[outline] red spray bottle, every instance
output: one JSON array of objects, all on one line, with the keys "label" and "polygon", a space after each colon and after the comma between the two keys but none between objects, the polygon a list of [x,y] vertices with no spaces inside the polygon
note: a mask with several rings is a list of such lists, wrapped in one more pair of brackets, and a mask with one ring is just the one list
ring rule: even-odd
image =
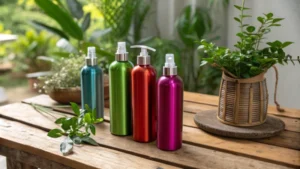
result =
[{"label": "red spray bottle", "polygon": [[131,78],[132,112],[133,136],[133,140],[140,142],[150,142],[156,140],[156,130],[157,132],[156,123],[156,72],[154,68],[150,64],[150,57],[148,54],[147,50],[155,51],[155,49],[145,46],[139,45],[131,46],[131,48],[141,48],[141,52],[137,59],[137,65],[133,69],[131,73]]}]

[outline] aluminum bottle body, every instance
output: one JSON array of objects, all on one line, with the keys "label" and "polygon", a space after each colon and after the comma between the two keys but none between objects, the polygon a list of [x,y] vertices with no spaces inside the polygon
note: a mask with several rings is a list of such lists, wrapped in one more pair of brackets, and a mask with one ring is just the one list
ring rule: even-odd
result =
[{"label": "aluminum bottle body", "polygon": [[92,66],[87,65],[82,68],[81,73],[81,103],[83,110],[86,103],[91,109],[96,109],[96,114],[97,118],[103,118],[104,112],[104,91],[103,74],[102,70],[96,65]]},{"label": "aluminum bottle body", "polygon": [[142,142],[150,142],[156,140],[156,124],[157,126],[156,119],[156,74],[155,70],[152,66],[148,65],[138,65],[133,68],[131,74],[132,82],[131,86],[132,98],[132,106],[133,138],[135,141]]},{"label": "aluminum bottle body", "polygon": [[157,147],[162,150],[173,151],[181,148],[182,144],[182,136],[183,114],[183,83],[180,77],[176,75],[170,76],[163,76],[158,80],[157,85],[157,119],[158,123],[157,134]]},{"label": "aluminum bottle body", "polygon": [[129,135],[132,133],[131,102],[131,71],[133,67],[132,63],[128,61],[114,61],[109,68],[109,76],[110,86],[109,90],[110,96],[110,129],[112,134],[117,135]]}]

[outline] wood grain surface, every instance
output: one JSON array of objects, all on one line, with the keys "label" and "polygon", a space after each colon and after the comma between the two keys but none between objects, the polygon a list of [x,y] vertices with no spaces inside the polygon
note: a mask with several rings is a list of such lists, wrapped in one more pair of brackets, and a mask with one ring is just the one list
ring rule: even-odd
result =
[{"label": "wood grain surface", "polygon": [[[204,168],[234,168],[234,166],[239,165],[245,166],[245,168],[260,168],[264,166],[266,168],[278,168],[283,167],[273,164],[244,157],[242,157],[214,150],[215,149],[209,149],[190,144],[184,144],[181,150],[173,152],[168,152],[157,149],[155,143],[148,143],[146,144],[134,142],[130,136],[125,137],[121,137],[115,136],[110,134],[109,129],[109,123],[103,123],[96,126],[97,135],[93,138],[100,144],[100,146],[112,149],[126,153],[137,155],[145,158],[170,164],[180,167],[185,168],[199,168],[199,163],[202,164]],[[53,123],[56,118],[61,117],[67,114],[62,114],[56,113],[52,115],[46,114],[42,114],[35,111],[31,106],[23,104],[15,104],[13,105],[7,106],[0,108],[0,113],[2,117],[9,118],[9,115],[14,120],[31,125],[36,127],[40,127],[46,131],[53,128],[57,127],[57,125]],[[201,131],[197,129],[192,132],[185,133],[186,127],[184,129],[184,137],[190,137],[195,133]],[[19,111],[26,112],[27,116],[20,115]],[[29,120],[33,115],[38,120]],[[7,108],[11,111],[7,113]],[[230,158],[230,162],[226,161]]]},{"label": "wood grain surface", "polygon": [[[207,110],[217,109],[218,97],[214,96],[185,92],[184,95],[184,105],[183,148],[174,152],[167,152],[159,150],[155,147],[155,142],[143,144],[132,141],[131,136],[123,137],[112,136],[109,131],[109,109],[105,109],[105,122],[96,126],[97,134],[94,138],[104,150],[111,154],[111,160],[117,160],[114,153],[121,153],[121,156],[129,156],[135,158],[141,159],[140,166],[143,162],[148,163],[149,161],[152,165],[145,165],[144,169],[156,167],[167,168],[177,167],[184,168],[240,168],[241,165],[244,168],[287,168],[291,167],[296,168],[300,168],[300,134],[299,128],[300,110],[288,109],[282,114],[278,114],[270,105],[268,113],[275,115],[281,119],[286,123],[285,131],[278,136],[267,139],[249,140],[242,140],[216,136],[207,133],[197,128],[193,120],[195,113]],[[57,117],[64,116],[72,116],[72,112],[69,107],[59,105],[53,101],[46,95],[41,95],[36,97],[24,100],[24,104],[19,103],[0,107],[0,113],[1,119],[20,125],[24,125],[23,128],[29,127],[31,130],[36,129],[45,134],[51,129],[57,127],[53,122]],[[65,157],[61,156],[58,148],[59,144],[59,140],[54,139],[51,143],[53,149],[48,150],[51,154],[54,149],[58,159],[69,160],[74,160],[82,166],[90,167],[92,166],[76,159],[73,155]],[[29,105],[30,103],[39,104],[60,112],[51,115],[40,113],[35,110]],[[80,151],[89,147],[96,148],[84,145],[78,149],[75,146],[74,150]],[[109,168],[109,166],[118,167],[119,163],[114,165],[107,162],[104,168]],[[137,168],[136,164],[128,163],[127,168]],[[39,145],[35,146],[31,143],[32,149],[41,149]],[[101,165],[93,163],[93,167]],[[34,137],[30,133],[27,137]],[[127,159],[120,159],[124,162]],[[3,131],[0,123],[1,132]],[[14,142],[18,142],[16,138]],[[0,145],[3,143],[1,139]],[[51,139],[46,136],[47,139]]]}]

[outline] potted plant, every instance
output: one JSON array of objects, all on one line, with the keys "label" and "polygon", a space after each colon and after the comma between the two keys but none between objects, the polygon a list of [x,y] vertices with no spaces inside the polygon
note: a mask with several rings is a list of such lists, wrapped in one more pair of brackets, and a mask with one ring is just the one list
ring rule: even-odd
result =
[{"label": "potted plant", "polygon": [[[202,39],[199,48],[203,49],[206,54],[202,61],[201,66],[208,63],[217,68],[221,69],[223,72],[219,94],[219,108],[217,114],[218,119],[222,122],[230,125],[239,126],[252,126],[259,125],[265,122],[267,116],[268,100],[268,92],[266,84],[266,80],[264,76],[267,71],[276,64],[285,64],[288,62],[288,58],[283,49],[293,43],[288,41],[282,42],[278,40],[271,42],[265,42],[268,46],[263,48],[259,48],[264,36],[270,32],[272,28],[282,26],[278,23],[285,18],[277,18],[273,16],[273,13],[264,14],[264,16],[259,16],[257,19],[261,26],[257,27],[244,23],[244,18],[252,16],[246,15],[245,12],[250,9],[244,6],[245,0],[242,1],[242,6],[234,5],[240,12],[239,17],[233,18],[239,23],[240,31],[236,34],[239,38],[239,41],[235,44],[236,50],[231,50],[224,47],[219,47]],[[278,104],[278,110],[282,110],[279,106]]]},{"label": "potted plant", "polygon": [[[44,92],[48,94],[51,98],[59,103],[64,104],[68,104],[71,102],[80,103],[81,101],[80,77],[80,72],[81,68],[85,65],[84,56],[79,56],[81,55],[75,56],[71,55],[67,58],[62,58],[58,60],[53,61],[52,66],[51,75],[39,77],[39,81],[40,79],[42,83],[36,84],[36,88],[38,88],[40,92]],[[107,75],[104,75],[104,95],[107,100],[108,97],[108,79]],[[100,65],[106,73],[106,64],[102,61],[100,61]]]}]

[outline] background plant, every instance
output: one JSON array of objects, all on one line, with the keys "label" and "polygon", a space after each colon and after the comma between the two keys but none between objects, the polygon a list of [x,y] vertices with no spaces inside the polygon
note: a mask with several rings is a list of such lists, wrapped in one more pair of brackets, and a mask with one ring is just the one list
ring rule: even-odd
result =
[{"label": "background plant", "polygon": [[[97,54],[104,68],[108,67],[109,63],[113,61],[114,57],[116,42],[121,41],[126,41],[128,45],[139,44],[147,45],[156,48],[157,52],[151,52],[151,62],[158,72],[157,75],[161,75],[164,62],[164,57],[166,53],[174,53],[178,69],[179,74],[185,81],[185,89],[191,91],[197,91],[213,93],[218,85],[219,72],[215,71],[209,67],[203,68],[198,66],[202,56],[196,51],[197,46],[194,42],[204,37],[211,37],[217,29],[217,25],[212,24],[211,12],[216,5],[220,2],[226,4],[229,2],[225,0],[220,1],[212,0],[208,1],[203,7],[192,10],[193,6],[189,6],[183,9],[176,22],[176,28],[173,36],[180,39],[168,40],[161,37],[158,28],[155,35],[147,36],[144,35],[145,21],[153,14],[151,9],[155,0],[151,1],[145,0],[138,1],[134,0],[101,0],[97,1],[67,0],[18,0],[18,9],[23,12],[25,17],[26,12],[34,15],[29,19],[23,19],[24,30],[12,31],[12,33],[17,32],[25,32],[27,28],[35,28],[38,32],[42,30],[47,30],[53,37],[57,38],[56,49],[47,54],[57,60],[58,57],[69,57],[70,53],[81,55],[85,53],[87,46],[95,46],[97,49]],[[130,59],[134,64],[139,53],[137,49],[130,52]],[[208,39],[212,41],[219,38],[218,36]],[[186,66],[193,62],[194,66]]]},{"label": "background plant", "polygon": [[24,36],[19,36],[17,41],[13,43],[12,44],[10,48],[12,54],[14,55],[11,58],[14,64],[14,71],[21,72],[32,72],[49,70],[51,68],[50,67],[49,63],[42,60],[40,60],[36,59],[40,56],[49,56],[55,45],[56,41],[56,40],[44,31],[38,32],[33,31],[35,30],[30,30],[26,32]]},{"label": "background plant", "polygon": [[240,25],[240,31],[236,35],[241,39],[234,46],[238,49],[231,51],[229,48],[219,47],[212,43],[208,43],[205,39],[200,42],[201,45],[200,48],[203,48],[207,56],[204,60],[201,65],[206,65],[204,64],[209,63],[220,69],[225,69],[232,76],[239,78],[246,78],[253,77],[266,71],[272,66],[277,63],[282,64],[287,63],[288,59],[283,49],[293,43],[289,41],[283,42],[278,40],[271,42],[265,42],[268,46],[259,50],[260,41],[265,38],[263,37],[271,31],[271,28],[281,26],[280,23],[284,18],[277,18],[273,17],[273,13],[268,13],[262,16],[256,17],[261,26],[257,27],[244,23],[244,18],[251,17],[253,16],[245,14],[246,11],[251,9],[244,6],[245,0],[242,1],[242,6],[235,5],[235,8],[241,12],[239,16],[234,18]]}]

